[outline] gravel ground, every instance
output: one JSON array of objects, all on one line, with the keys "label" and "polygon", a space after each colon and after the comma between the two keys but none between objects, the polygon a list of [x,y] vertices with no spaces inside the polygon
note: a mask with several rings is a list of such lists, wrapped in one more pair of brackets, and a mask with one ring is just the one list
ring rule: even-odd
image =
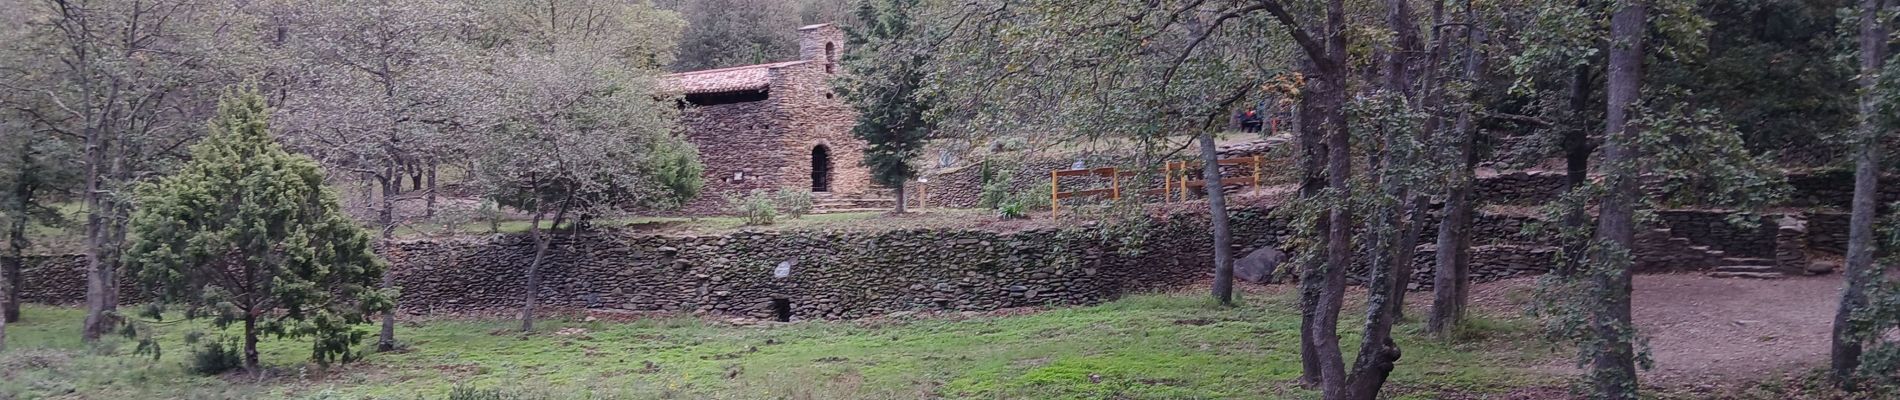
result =
[{"label": "gravel ground", "polygon": [[[1666,386],[1719,386],[1724,383],[1757,382],[1825,366],[1832,320],[1843,283],[1839,274],[1771,280],[1713,278],[1698,274],[1639,275],[1634,278],[1633,315],[1641,335],[1647,339],[1654,368],[1642,373],[1645,383]],[[1473,306],[1494,315],[1519,315],[1535,284],[1535,278],[1519,278],[1473,285]],[[1558,369],[1571,369],[1567,361]]]}]

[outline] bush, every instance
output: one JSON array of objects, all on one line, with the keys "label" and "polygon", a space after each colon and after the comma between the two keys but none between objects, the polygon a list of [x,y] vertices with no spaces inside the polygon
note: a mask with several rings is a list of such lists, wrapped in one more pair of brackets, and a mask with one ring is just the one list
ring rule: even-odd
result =
[{"label": "bush", "polygon": [[489,229],[489,233],[498,233],[500,224],[504,216],[496,202],[490,199],[483,199],[476,211],[480,219],[487,222]]},{"label": "bush", "polygon": [[447,204],[438,208],[432,220],[443,228],[441,233],[448,235],[454,235],[460,232],[463,226],[474,222],[485,217],[478,208],[457,204]]},{"label": "bush", "polygon": [[239,353],[239,347],[234,340],[228,345],[223,341],[212,340],[192,349],[187,367],[190,372],[201,375],[211,376],[242,368],[242,359]]},{"label": "bush", "polygon": [[729,196],[727,200],[734,212],[745,218],[745,225],[769,225],[773,224],[778,211],[774,200],[771,195],[763,191],[754,191],[750,194],[745,196]]},{"label": "bush", "polygon": [[990,174],[985,174],[984,180],[977,205],[982,208],[995,208],[1003,205],[1008,201],[1010,196],[1009,189],[1009,175],[998,173],[992,173]]},{"label": "bush", "polygon": [[1018,192],[1011,196],[1007,202],[1019,205],[1026,211],[1033,211],[1046,210],[1050,208],[1051,204],[1052,189],[1046,185],[1033,185],[1029,190]]},{"label": "bush", "polygon": [[998,207],[997,208],[998,217],[1003,220],[1025,219],[1029,218],[1023,205],[1019,203],[1011,202]]},{"label": "bush", "polygon": [[776,196],[776,206],[787,215],[794,219],[800,218],[804,215],[809,214],[813,207],[815,200],[813,195],[810,191],[786,188],[779,190]]}]

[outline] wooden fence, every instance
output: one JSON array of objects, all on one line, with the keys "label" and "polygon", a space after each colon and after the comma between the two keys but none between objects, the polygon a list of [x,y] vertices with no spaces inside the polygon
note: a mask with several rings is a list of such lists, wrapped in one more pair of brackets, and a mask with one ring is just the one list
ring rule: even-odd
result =
[{"label": "wooden fence", "polygon": [[[1111,199],[1120,199],[1123,191],[1122,178],[1136,175],[1136,171],[1121,171],[1115,167],[1062,170],[1051,171],[1051,213],[1059,212],[1061,199],[1084,197],[1107,197]],[[1187,199],[1191,189],[1205,187],[1207,183],[1204,179],[1190,179],[1203,169],[1201,161],[1180,161],[1166,163],[1163,184],[1160,188],[1140,190],[1139,193],[1147,195],[1160,195],[1166,201],[1183,201]],[[1217,184],[1222,186],[1239,184],[1256,187],[1260,185],[1263,156],[1256,156],[1217,160],[1217,166],[1251,166],[1250,174],[1246,176],[1220,179]],[[1060,180],[1064,177],[1078,177],[1083,176],[1107,177],[1110,185],[1105,188],[1084,189],[1065,192],[1061,190]]]}]

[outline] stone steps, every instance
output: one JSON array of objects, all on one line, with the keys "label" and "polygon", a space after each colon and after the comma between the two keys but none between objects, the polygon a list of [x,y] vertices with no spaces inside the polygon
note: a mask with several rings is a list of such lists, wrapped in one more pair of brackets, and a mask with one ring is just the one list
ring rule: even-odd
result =
[{"label": "stone steps", "polygon": [[1714,272],[1742,272],[1755,273],[1778,272],[1778,268],[1771,265],[1728,265],[1726,266],[1718,266],[1713,269]]},{"label": "stone steps", "polygon": [[1714,267],[1708,275],[1712,277],[1721,278],[1775,279],[1783,278],[1785,275],[1780,272],[1778,268],[1772,265],[1726,265]]},{"label": "stone steps", "polygon": [[1759,279],[1779,279],[1786,276],[1778,272],[1722,272],[1721,271],[1708,273],[1709,276],[1719,278],[1736,278]]},{"label": "stone steps", "polygon": [[843,208],[821,209],[814,208],[814,210],[810,213],[815,215],[820,214],[854,213],[865,212],[887,212],[891,211],[891,208]]},{"label": "stone steps", "polygon": [[879,197],[875,194],[869,193],[856,197],[847,197],[831,193],[814,193],[814,198],[812,214],[826,214],[852,212],[887,211],[895,207],[895,198]]}]

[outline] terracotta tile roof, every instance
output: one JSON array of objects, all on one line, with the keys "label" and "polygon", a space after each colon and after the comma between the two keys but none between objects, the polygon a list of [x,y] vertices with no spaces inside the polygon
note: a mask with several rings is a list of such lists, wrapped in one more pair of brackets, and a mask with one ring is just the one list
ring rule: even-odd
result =
[{"label": "terracotta tile roof", "polygon": [[669,86],[683,94],[698,94],[761,90],[768,89],[770,85],[769,73],[771,69],[801,64],[811,62],[807,60],[799,60],[773,63],[751,65],[677,73],[665,76]]}]

